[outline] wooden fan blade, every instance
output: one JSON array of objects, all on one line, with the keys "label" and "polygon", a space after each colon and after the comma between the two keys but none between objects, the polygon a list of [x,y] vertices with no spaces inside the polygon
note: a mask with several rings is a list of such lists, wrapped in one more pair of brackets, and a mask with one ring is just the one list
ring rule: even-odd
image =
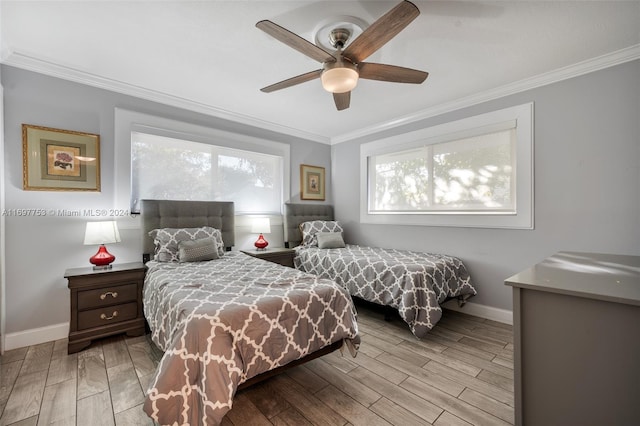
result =
[{"label": "wooden fan blade", "polygon": [[425,81],[428,76],[428,73],[423,71],[402,67],[392,65],[373,63],[363,62],[358,65],[359,77],[364,79],[377,80],[391,82],[405,83],[420,84]]},{"label": "wooden fan blade", "polygon": [[323,70],[319,69],[314,71],[296,76],[282,81],[260,89],[262,92],[269,93],[278,90],[286,88],[309,81],[314,79],[319,78]]},{"label": "wooden fan blade", "polygon": [[312,58],[321,63],[328,62],[332,62],[337,59],[330,53],[301,37],[290,31],[268,20],[264,20],[256,23],[256,27],[260,29],[285,44]]},{"label": "wooden fan blade", "polygon": [[420,13],[419,9],[412,3],[405,0],[389,11],[361,33],[354,41],[350,43],[344,51],[342,55],[348,58],[353,62],[359,63],[371,55],[394,37],[416,18]]},{"label": "wooden fan blade", "polygon": [[334,93],[333,95],[335,104],[338,111],[340,111],[349,108],[350,102],[350,96],[351,92],[346,92],[342,93]]}]

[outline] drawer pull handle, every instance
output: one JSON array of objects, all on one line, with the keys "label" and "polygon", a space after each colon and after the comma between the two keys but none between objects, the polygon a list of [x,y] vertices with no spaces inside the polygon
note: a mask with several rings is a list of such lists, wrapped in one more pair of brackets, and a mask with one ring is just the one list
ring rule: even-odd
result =
[{"label": "drawer pull handle", "polygon": [[113,311],[112,315],[108,317],[103,312],[100,316],[100,318],[103,320],[110,320],[118,316],[118,311]]},{"label": "drawer pull handle", "polygon": [[100,298],[101,300],[105,300],[105,298],[109,295],[111,295],[113,299],[118,297],[118,293],[116,292],[107,292],[102,294],[101,293]]}]

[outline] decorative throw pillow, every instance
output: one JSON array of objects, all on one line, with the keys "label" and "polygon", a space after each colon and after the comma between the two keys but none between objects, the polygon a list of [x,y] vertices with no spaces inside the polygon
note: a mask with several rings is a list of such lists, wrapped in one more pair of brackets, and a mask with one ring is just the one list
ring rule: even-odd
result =
[{"label": "decorative throw pillow", "polygon": [[319,232],[343,232],[343,229],[340,224],[336,221],[311,221],[307,222],[303,222],[300,226],[302,234],[303,239],[301,245],[311,247],[319,246],[316,235]]},{"label": "decorative throw pillow", "polygon": [[178,242],[185,241],[196,240],[211,237],[216,241],[216,246],[219,258],[224,254],[224,245],[220,230],[208,226],[196,228],[165,228],[155,229],[149,232],[149,235],[154,238],[155,252],[154,260],[161,262],[175,262],[179,261],[178,250]]},{"label": "decorative throw pillow", "polygon": [[216,240],[212,237],[208,237],[203,239],[184,241],[178,242],[178,254],[179,262],[190,262],[214,260],[219,258],[216,244]]},{"label": "decorative throw pillow", "polygon": [[318,243],[318,247],[321,249],[342,248],[346,247],[341,232],[317,232],[316,236]]}]

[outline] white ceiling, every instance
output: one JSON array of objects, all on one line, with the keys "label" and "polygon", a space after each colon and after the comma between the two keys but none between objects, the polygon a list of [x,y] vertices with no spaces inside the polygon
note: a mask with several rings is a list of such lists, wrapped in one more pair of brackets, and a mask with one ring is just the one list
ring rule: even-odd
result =
[{"label": "white ceiling", "polygon": [[318,63],[274,39],[255,27],[257,21],[268,19],[311,41],[316,27],[349,15],[371,24],[399,1],[88,1],[1,1],[1,61],[8,64],[183,107],[228,119],[327,143],[338,142],[412,120],[640,57],[640,1],[415,1],[422,15],[367,60],[429,71],[429,78],[421,86],[361,80],[352,93],[351,108],[337,112],[331,95],[322,89],[319,79],[266,95],[259,88],[322,67]]}]

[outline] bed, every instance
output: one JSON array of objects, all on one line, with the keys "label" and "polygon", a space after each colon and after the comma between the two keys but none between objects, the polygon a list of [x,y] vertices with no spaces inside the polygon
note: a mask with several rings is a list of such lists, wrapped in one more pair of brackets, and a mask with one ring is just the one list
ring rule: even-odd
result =
[{"label": "bed", "polygon": [[143,294],[144,313],[150,328],[152,341],[165,352],[148,387],[143,410],[159,424],[219,424],[231,406],[236,390],[277,373],[283,369],[306,361],[345,346],[355,355],[359,342],[355,312],[350,295],[336,282],[230,250],[234,243],[234,203],[142,200],[141,205],[144,253],[153,253],[148,261]]},{"label": "bed", "polygon": [[299,270],[333,280],[347,289],[351,295],[360,299],[397,310],[400,316],[408,325],[412,333],[419,338],[424,337],[442,317],[441,304],[448,299],[457,298],[461,304],[476,293],[467,269],[460,259],[447,255],[345,244],[341,235],[343,230],[339,222],[334,221],[332,205],[286,203],[285,207],[284,230],[285,244],[295,249],[294,265]]}]

